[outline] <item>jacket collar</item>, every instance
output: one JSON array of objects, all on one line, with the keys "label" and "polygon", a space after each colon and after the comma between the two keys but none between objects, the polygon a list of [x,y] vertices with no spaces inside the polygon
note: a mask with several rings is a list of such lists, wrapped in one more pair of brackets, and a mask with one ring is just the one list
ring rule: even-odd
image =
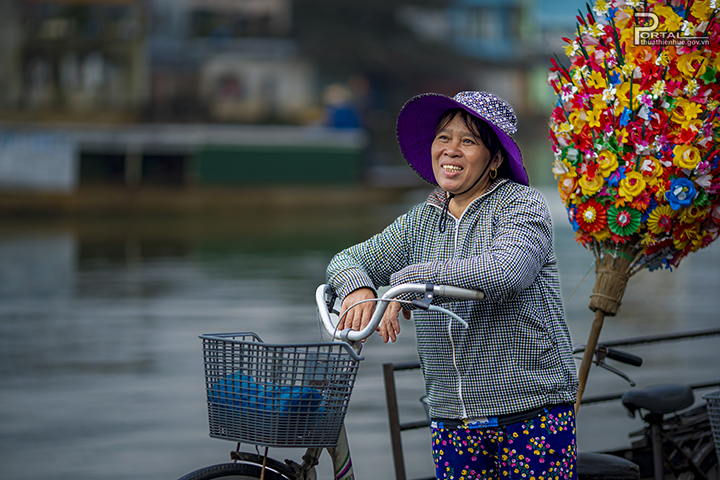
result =
[{"label": "jacket collar", "polygon": [[[426,201],[430,205],[442,209],[447,198],[447,194],[442,188],[437,188],[431,192]],[[481,195],[472,201],[467,207],[466,211],[482,199],[488,196],[496,190],[502,185],[510,181],[505,178],[499,178],[491,184],[489,188]]]}]

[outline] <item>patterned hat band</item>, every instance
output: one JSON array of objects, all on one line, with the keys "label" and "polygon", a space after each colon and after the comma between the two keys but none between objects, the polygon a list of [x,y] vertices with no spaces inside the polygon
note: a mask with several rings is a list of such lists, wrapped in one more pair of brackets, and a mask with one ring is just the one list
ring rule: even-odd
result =
[{"label": "patterned hat band", "polygon": [[398,117],[397,126],[398,142],[403,155],[409,164],[422,178],[431,183],[437,185],[432,168],[431,149],[439,119],[449,110],[459,108],[487,123],[495,133],[507,155],[511,180],[524,185],[529,185],[528,176],[523,164],[521,152],[512,137],[517,131],[517,118],[511,106],[505,101],[490,93],[474,91],[463,91],[451,98],[445,95],[429,93],[416,96],[411,99],[403,106]]},{"label": "patterned hat band", "polygon": [[458,93],[453,99],[474,112],[479,117],[503,130],[508,135],[513,136],[517,131],[517,118],[511,106],[501,99],[492,94],[485,92],[466,91]]}]

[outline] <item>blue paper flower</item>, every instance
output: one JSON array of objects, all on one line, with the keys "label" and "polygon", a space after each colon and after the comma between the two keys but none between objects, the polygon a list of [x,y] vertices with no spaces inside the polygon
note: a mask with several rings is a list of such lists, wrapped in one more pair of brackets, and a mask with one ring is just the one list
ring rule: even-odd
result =
[{"label": "blue paper flower", "polygon": [[567,210],[568,215],[568,219],[572,227],[574,232],[577,232],[579,225],[575,217],[576,217],[577,208],[574,206],[570,206]]},{"label": "blue paper flower", "polygon": [[665,194],[665,196],[673,210],[677,210],[681,207],[687,207],[691,205],[692,201],[696,194],[696,191],[692,182],[686,178],[677,178],[672,180],[670,188]]},{"label": "blue paper flower", "polygon": [[624,126],[628,125],[628,124],[630,120],[630,115],[632,112],[628,107],[624,107],[623,111],[619,120],[619,125]]},{"label": "blue paper flower", "polygon": [[618,168],[608,179],[607,181],[608,185],[609,185],[613,187],[618,187],[620,181],[626,178],[626,176],[623,168]]},{"label": "blue paper flower", "polygon": [[679,16],[684,18],[686,9],[681,5],[677,5],[679,6],[671,6],[672,10]]}]

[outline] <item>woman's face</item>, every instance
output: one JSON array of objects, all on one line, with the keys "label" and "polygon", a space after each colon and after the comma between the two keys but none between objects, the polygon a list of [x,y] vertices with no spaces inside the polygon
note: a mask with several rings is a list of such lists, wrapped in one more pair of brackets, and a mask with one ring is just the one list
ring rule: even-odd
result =
[{"label": "woman's face", "polygon": [[[487,149],[480,138],[473,134],[460,116],[456,115],[453,119],[438,132],[432,144],[431,152],[433,171],[438,185],[447,192],[459,194],[470,188],[483,172],[490,161],[491,152]],[[474,198],[485,192],[491,181],[488,174],[499,166],[503,157],[497,154],[492,165],[485,171],[484,178],[477,183],[466,195],[470,198]]]}]

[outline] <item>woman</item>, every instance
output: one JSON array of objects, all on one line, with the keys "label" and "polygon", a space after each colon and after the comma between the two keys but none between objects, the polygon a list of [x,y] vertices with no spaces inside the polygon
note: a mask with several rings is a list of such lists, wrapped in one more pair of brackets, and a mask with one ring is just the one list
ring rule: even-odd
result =
[{"label": "woman", "polygon": [[[397,128],[399,145],[406,160],[420,176],[438,187],[423,204],[416,206],[377,235],[336,255],[328,267],[328,280],[342,298],[342,312],[348,311],[340,328],[360,329],[367,324],[374,309],[374,302],[354,303],[375,297],[377,287],[408,282],[443,284],[485,291],[487,301],[455,301],[446,306],[471,324],[468,329],[436,312],[417,310],[414,314],[420,360],[423,371],[432,421],[433,454],[439,479],[512,478],[575,478],[574,402],[578,388],[568,329],[565,323],[548,209],[541,195],[529,187],[520,151],[511,136],[516,132],[516,117],[510,105],[486,92],[461,92],[453,98],[435,94],[421,95],[410,100],[399,113]],[[395,341],[400,331],[398,316],[401,306],[393,301],[378,328],[384,341]],[[403,309],[405,319],[411,314]]]}]

